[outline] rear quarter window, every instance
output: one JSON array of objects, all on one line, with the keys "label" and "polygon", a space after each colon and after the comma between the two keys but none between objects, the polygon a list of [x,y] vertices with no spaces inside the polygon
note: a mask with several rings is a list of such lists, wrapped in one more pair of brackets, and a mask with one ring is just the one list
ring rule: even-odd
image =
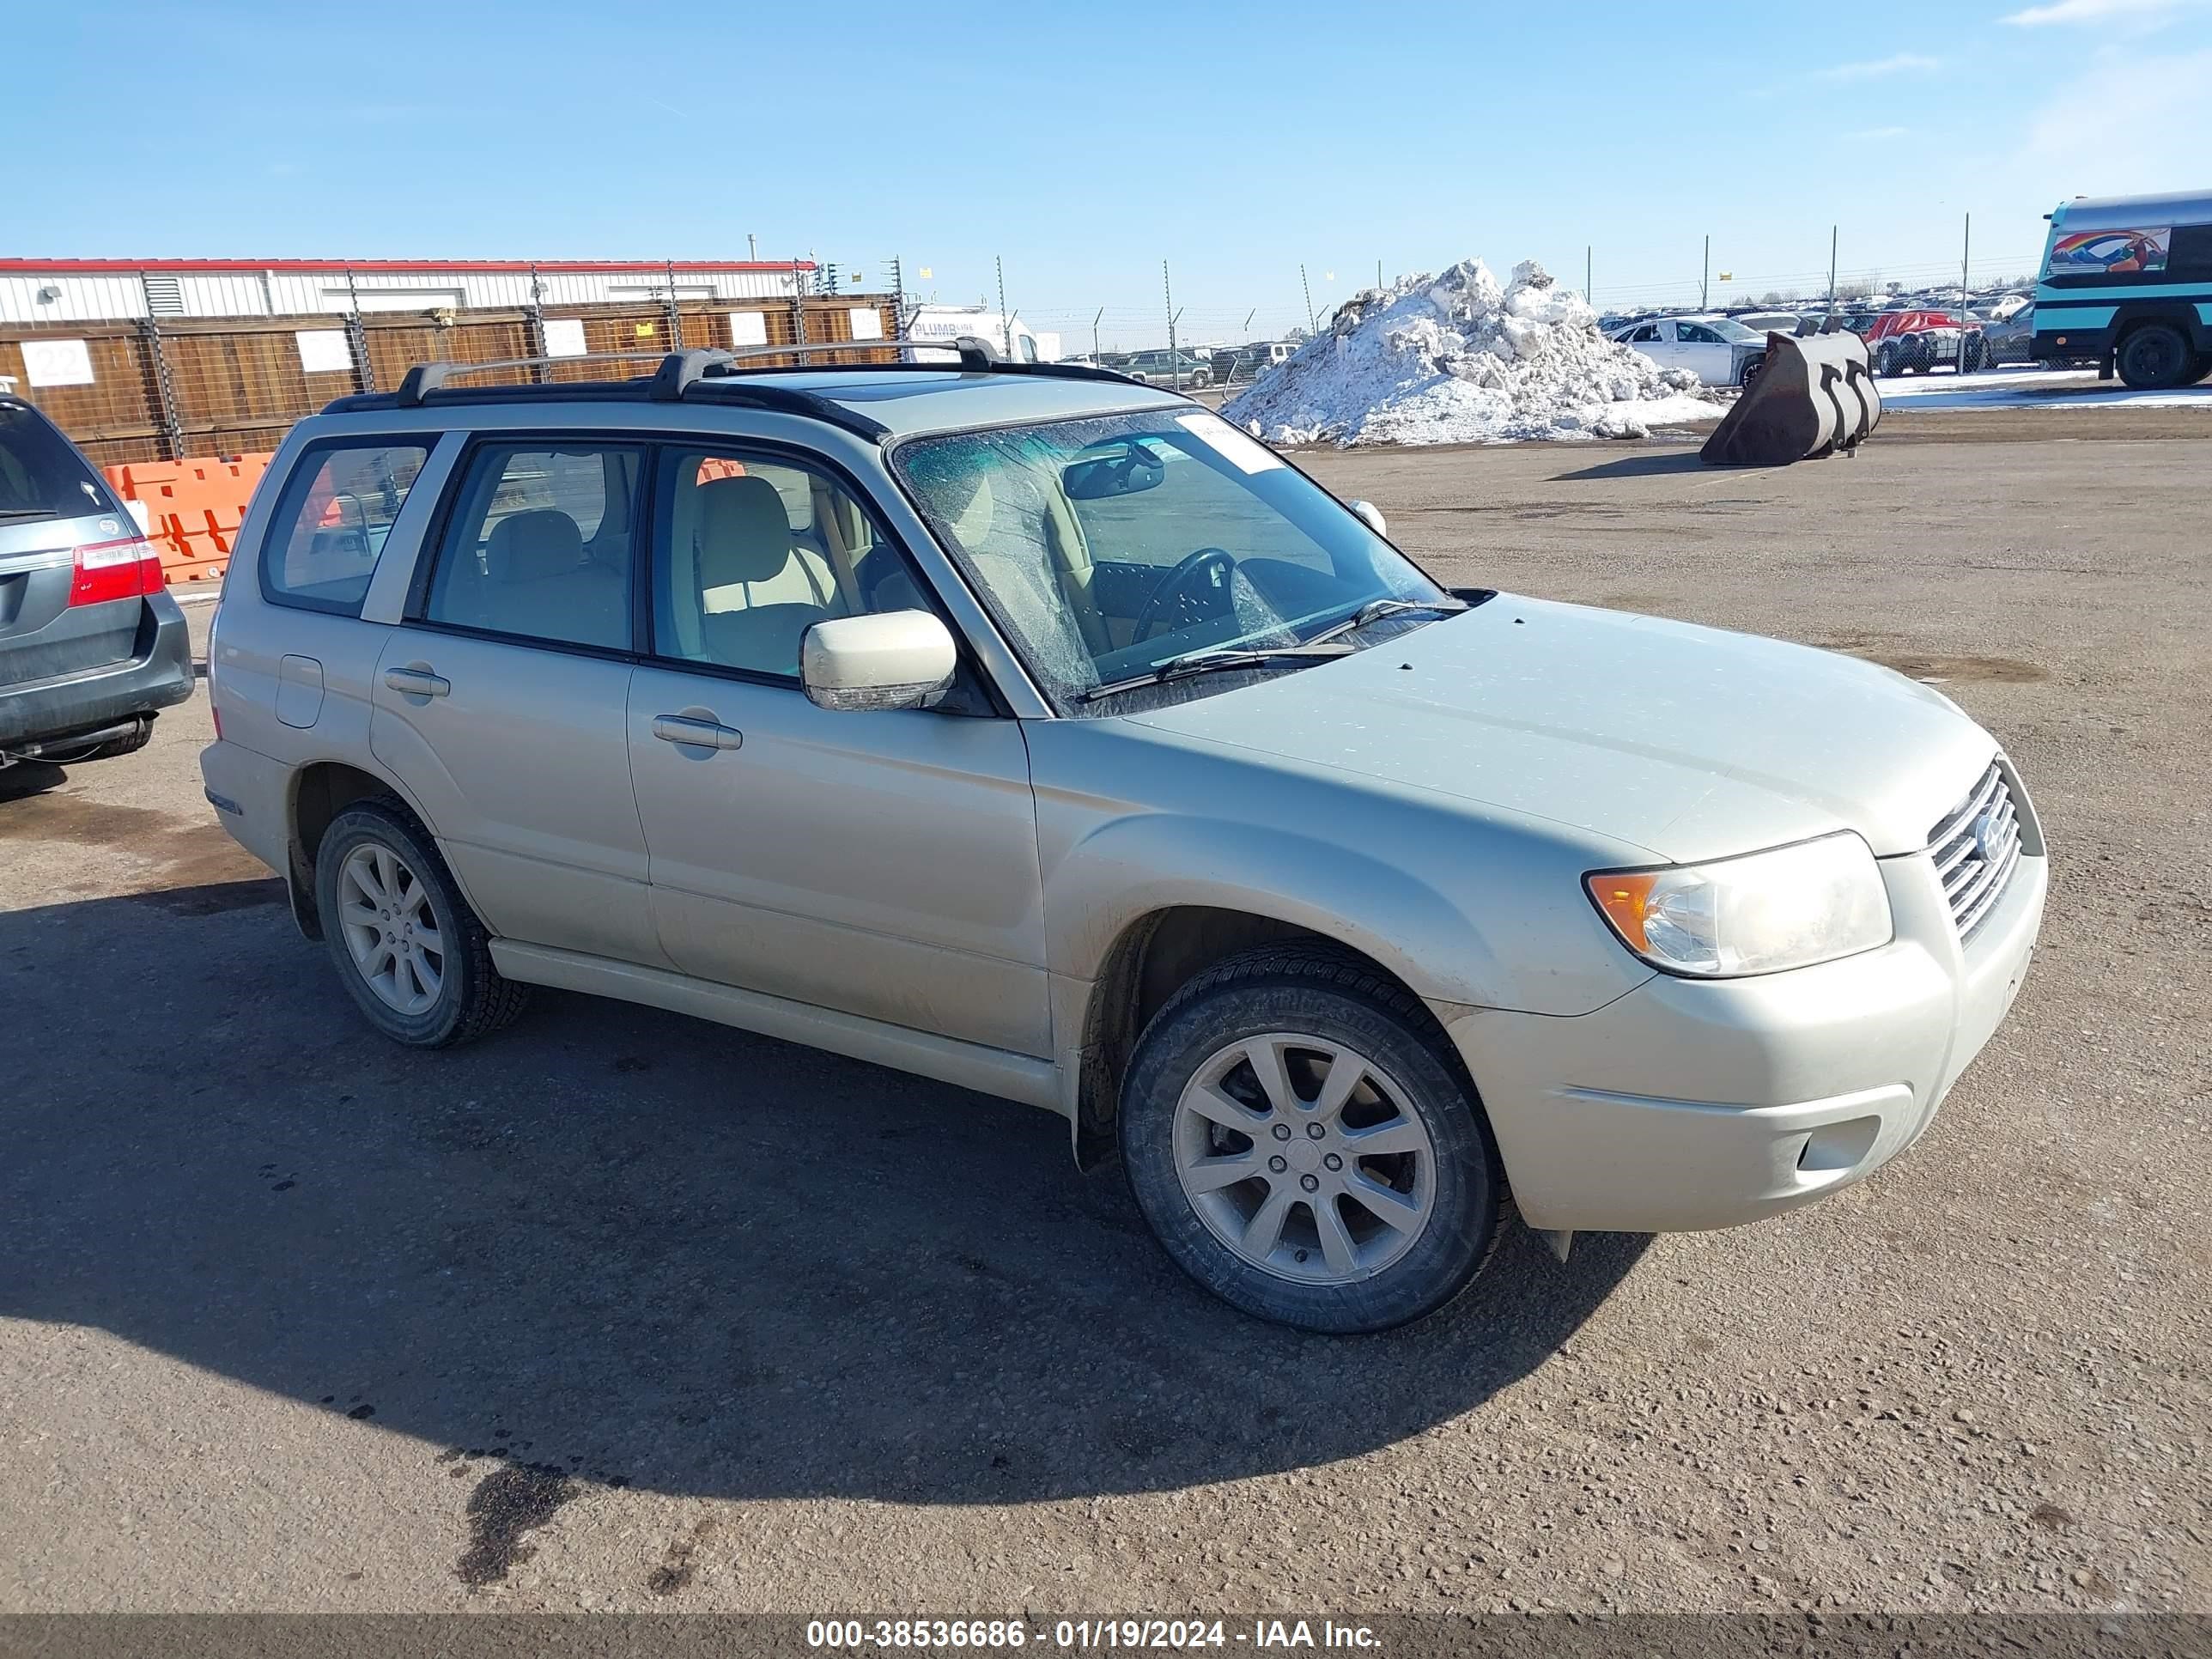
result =
[{"label": "rear quarter window", "polygon": [[425,442],[373,441],[325,446],[306,452],[289,479],[264,543],[260,567],[262,592],[270,603],[358,616],[390,531],[430,453]]},{"label": "rear quarter window", "polygon": [[50,519],[68,519],[121,513],[104,483],[58,429],[37,411],[23,404],[0,398],[0,525]]}]

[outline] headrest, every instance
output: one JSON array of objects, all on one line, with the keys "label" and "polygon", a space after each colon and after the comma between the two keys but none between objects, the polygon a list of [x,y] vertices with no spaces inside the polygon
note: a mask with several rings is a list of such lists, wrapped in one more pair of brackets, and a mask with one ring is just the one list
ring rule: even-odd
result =
[{"label": "headrest", "polygon": [[491,580],[505,584],[528,581],[575,571],[582,563],[583,541],[578,525],[566,514],[556,509],[541,508],[515,513],[502,520],[492,532],[486,547],[487,570]]},{"label": "headrest", "polygon": [[733,584],[769,580],[781,574],[789,562],[793,549],[793,533],[782,499],[773,484],[762,477],[745,475],[712,479],[698,487],[698,582],[702,592]]}]

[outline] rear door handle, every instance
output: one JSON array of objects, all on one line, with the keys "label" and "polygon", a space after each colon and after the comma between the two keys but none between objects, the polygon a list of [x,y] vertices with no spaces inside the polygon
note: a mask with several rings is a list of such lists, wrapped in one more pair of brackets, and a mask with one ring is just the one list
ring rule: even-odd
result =
[{"label": "rear door handle", "polygon": [[653,734],[660,740],[678,744],[733,750],[742,747],[742,734],[738,730],[710,719],[685,714],[664,714],[654,717],[652,725]]},{"label": "rear door handle", "polygon": [[448,680],[429,671],[427,666],[406,666],[386,670],[383,676],[384,684],[390,689],[405,694],[428,697],[443,696],[449,694],[451,687]]}]

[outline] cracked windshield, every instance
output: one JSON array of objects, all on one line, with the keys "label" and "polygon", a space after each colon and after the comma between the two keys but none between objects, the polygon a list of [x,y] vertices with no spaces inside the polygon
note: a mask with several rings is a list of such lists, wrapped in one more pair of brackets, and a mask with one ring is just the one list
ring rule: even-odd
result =
[{"label": "cracked windshield", "polygon": [[901,447],[896,463],[942,538],[954,550],[1049,692],[1069,702],[1180,672],[1209,653],[1237,653],[1236,666],[1292,668],[1312,657],[1281,656],[1251,663],[1243,653],[1291,652],[1310,645],[1315,657],[1351,648],[1352,642],[1315,641],[1372,607],[1438,614],[1461,606],[1336,500],[1263,447],[1210,412],[1149,411],[920,440]]}]

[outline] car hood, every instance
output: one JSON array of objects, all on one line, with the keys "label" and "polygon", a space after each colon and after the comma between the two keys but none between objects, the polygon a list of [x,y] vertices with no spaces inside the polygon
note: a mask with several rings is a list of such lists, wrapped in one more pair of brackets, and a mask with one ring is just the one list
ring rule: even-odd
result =
[{"label": "car hood", "polygon": [[1995,754],[1995,740],[1939,693],[1881,666],[1806,647],[1668,620],[1500,594],[1468,612],[1273,680],[1124,718],[1182,737],[1273,755],[1543,818],[1643,847],[1670,862],[1714,859],[1850,827],[1884,856],[1921,849],[1936,822],[1966,796]]}]

